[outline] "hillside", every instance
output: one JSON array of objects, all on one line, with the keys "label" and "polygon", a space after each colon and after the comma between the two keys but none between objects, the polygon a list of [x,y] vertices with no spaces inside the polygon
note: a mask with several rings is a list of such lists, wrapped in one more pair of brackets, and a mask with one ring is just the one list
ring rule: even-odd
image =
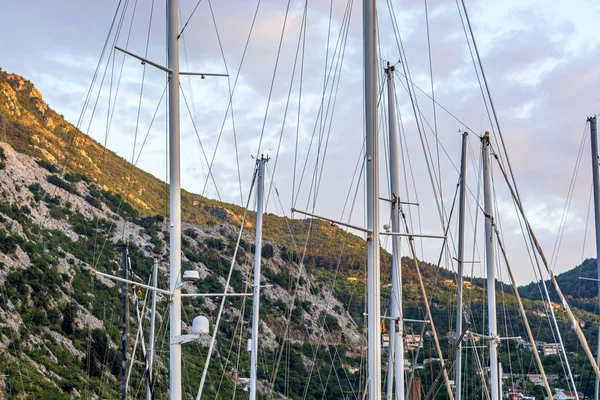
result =
[{"label": "hillside", "polygon": [[[144,171],[136,167],[81,132],[45,103],[41,94],[31,82],[16,74],[8,74],[0,69],[0,120],[5,117],[7,126],[6,140],[17,152],[56,164],[71,173],[84,175],[103,189],[119,195],[138,212],[147,215],[165,215],[168,202],[168,185]],[[338,249],[345,243],[342,258],[344,267],[359,270],[365,259],[364,240],[354,235],[345,235],[344,231],[328,223],[313,221],[309,244],[309,258],[304,262],[319,267],[330,268],[338,264]],[[202,225],[214,225],[224,223],[235,225],[240,223],[244,210],[240,206],[216,201],[182,190],[182,218],[185,222]],[[290,220],[269,214],[264,217],[264,238],[278,243],[293,251],[294,243],[302,244],[306,242],[309,220]],[[250,212],[247,228],[254,226],[255,214]]]},{"label": "hillside", "polygon": [[[118,275],[120,268],[120,245],[125,242],[130,249],[133,279],[147,282],[154,256],[160,267],[159,287],[167,287],[168,225],[164,211],[166,184],[135,167],[81,133],[48,106],[30,81],[0,70],[0,116],[7,119],[6,141],[0,143],[0,398],[119,398],[120,367],[120,286],[92,275],[94,269]],[[328,223],[314,221],[304,265],[299,263],[292,244],[305,242],[309,221],[291,220],[268,214],[265,219],[263,282],[266,286],[261,299],[261,352],[259,372],[263,390],[274,370],[287,319],[291,321],[272,398],[338,399],[343,392],[358,392],[364,383],[365,241]],[[201,280],[184,286],[184,292],[221,292],[232,260],[242,208],[184,192],[183,267],[199,271]],[[247,377],[249,358],[243,342],[248,337],[251,299],[231,298],[227,305],[204,399],[244,397],[243,386],[237,379]],[[431,301],[434,320],[441,338],[452,329],[456,315],[456,290],[453,272],[421,261],[420,265]],[[417,284],[415,260],[402,258],[404,317],[424,320],[423,305]],[[254,260],[253,213],[237,259],[232,282],[235,292],[247,292]],[[513,294],[499,283],[499,330],[506,336],[525,336]],[[159,301],[159,330],[156,392],[167,393],[167,300]],[[203,343],[184,346],[185,390],[191,396],[199,381],[207,349]],[[485,280],[475,278],[465,295],[474,332],[485,333]],[[524,302],[537,340],[551,342],[555,340],[548,328],[545,305],[532,296]],[[503,341],[501,349],[502,362],[516,373],[532,372],[531,354]],[[589,370],[564,314],[556,312],[566,346],[581,377],[589,377]],[[184,333],[195,315],[206,315],[213,324],[216,314],[218,299],[185,300]],[[584,331],[590,343],[595,343],[597,315],[575,308],[576,315],[586,323]],[[389,302],[389,254],[383,252],[382,311]],[[143,390],[143,364],[137,360],[131,374],[130,387]],[[130,352],[137,323],[135,312],[135,290],[130,288]],[[426,388],[438,371],[433,367],[416,371]],[[426,337],[417,362],[433,357],[431,339]],[[555,356],[544,357],[550,372],[562,373]],[[407,323],[407,332],[419,333],[423,325]],[[474,391],[464,399],[481,398],[474,377]],[[466,364],[466,374],[476,377],[475,364]],[[444,351],[449,352],[450,342],[442,339]]]},{"label": "hillside", "polygon": [[[2,160],[0,218],[0,267],[2,332],[0,369],[9,376],[1,385],[7,394],[44,393],[55,388],[76,397],[84,397],[87,391],[109,397],[116,397],[116,377],[120,372],[119,354],[116,350],[119,337],[119,286],[107,279],[92,279],[92,269],[119,274],[119,245],[124,239],[130,250],[135,281],[147,282],[153,257],[158,257],[161,269],[159,286],[166,287],[167,231],[162,216],[143,217],[112,193],[105,191],[85,177],[68,173],[63,180],[55,174],[56,165],[45,162],[40,166],[28,156],[19,154],[3,143],[0,154]],[[262,344],[267,354],[276,350],[278,338],[283,334],[286,312],[292,312],[292,325],[288,339],[299,346],[323,342],[346,343],[350,347],[360,345],[360,334],[354,321],[327,287],[302,270],[276,244],[266,241],[264,247],[264,283],[273,285],[265,288],[262,300]],[[206,226],[184,224],[184,268],[198,270],[202,278],[196,285],[186,284],[184,292],[222,292],[236,237],[236,228],[226,224]],[[245,233],[232,283],[235,292],[247,292],[253,264],[253,236]],[[215,299],[187,301],[185,325],[190,326],[190,316],[203,314],[214,318],[217,306]],[[235,331],[242,301],[233,299],[225,314],[224,332]],[[300,280],[300,289],[294,303],[289,287],[293,272]],[[218,348],[225,353],[234,338],[224,334]],[[202,364],[188,351],[186,362],[200,372]],[[360,359],[347,355],[343,362],[357,366]],[[109,382],[103,382],[105,372],[110,372]],[[133,379],[140,380],[142,371],[138,370]],[[248,363],[246,354],[242,351],[242,363]],[[135,326],[132,302],[131,326]],[[249,315],[246,311],[243,316],[247,324]],[[164,390],[164,378],[158,387]],[[160,313],[165,315],[164,301]],[[23,388],[21,380],[30,383]]]},{"label": "hillside", "polygon": [[[598,279],[596,259],[585,259],[582,264],[566,272],[556,275],[556,279],[563,293],[567,299],[570,305],[592,312],[598,312],[598,283],[591,280],[581,280],[580,278]],[[534,300],[538,300],[542,298],[543,294],[543,288],[539,287],[537,282],[534,282],[519,288],[521,296]],[[552,301],[559,302],[559,299],[553,286],[550,281],[546,281]]]}]

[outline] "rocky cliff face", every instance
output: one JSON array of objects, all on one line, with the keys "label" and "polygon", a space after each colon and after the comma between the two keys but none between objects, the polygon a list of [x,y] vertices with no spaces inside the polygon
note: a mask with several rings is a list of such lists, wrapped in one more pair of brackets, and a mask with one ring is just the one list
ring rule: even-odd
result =
[{"label": "rocky cliff face", "polygon": [[[168,225],[161,216],[142,216],[116,196],[79,174],[61,175],[56,164],[38,160],[17,152],[5,143],[1,143],[3,168],[0,174],[1,197],[0,202],[0,283],[2,287],[0,307],[0,352],[4,361],[0,367],[22,376],[25,382],[44,393],[54,390],[72,397],[86,397],[84,393],[102,396],[100,389],[113,394],[118,386],[118,333],[119,285],[110,279],[92,276],[95,269],[118,275],[119,263],[118,243],[126,242],[132,250],[132,279],[146,283],[153,256],[158,259],[162,285],[166,288],[168,251]],[[300,346],[334,343],[358,349],[361,337],[356,324],[329,288],[319,282],[275,243],[266,240],[265,251],[261,324],[261,346],[267,354],[278,352],[289,320],[288,342]],[[184,223],[183,260],[184,268],[198,270],[202,279],[197,285],[185,283],[184,292],[222,292],[240,227],[225,223],[206,226]],[[252,279],[254,235],[244,231],[232,282],[235,292],[249,292]],[[248,337],[249,307],[240,301],[227,304],[223,326],[223,345],[233,343],[228,331],[239,339],[238,321],[245,320],[241,336]],[[186,314],[215,316],[220,300],[212,297],[185,305]],[[0,387],[9,396],[30,393],[29,386],[20,387],[18,375],[0,378]],[[93,381],[99,379],[98,388],[86,389],[85,383],[90,376]],[[134,333],[138,325],[132,311],[130,324]],[[131,288],[129,299],[133,311],[135,295]],[[163,307],[159,320],[164,324],[167,316]],[[24,363],[29,366],[25,372],[17,372],[16,367],[22,368]],[[310,364],[311,357],[308,352],[303,359]],[[192,323],[184,318],[186,331]],[[63,370],[66,366],[70,371],[67,379]],[[164,357],[158,361],[164,371]],[[61,359],[64,353],[69,353],[68,360]],[[96,346],[98,355],[90,356]],[[352,364],[352,357],[344,362]]]}]

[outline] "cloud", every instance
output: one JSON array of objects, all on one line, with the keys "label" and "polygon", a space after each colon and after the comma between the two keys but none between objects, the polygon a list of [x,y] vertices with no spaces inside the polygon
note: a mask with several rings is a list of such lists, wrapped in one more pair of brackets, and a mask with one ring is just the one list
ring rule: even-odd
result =
[{"label": "cloud", "polygon": [[[208,2],[202,2],[186,27],[180,51],[182,71],[225,72],[220,39],[230,78],[182,78],[181,85],[197,127],[193,128],[184,99],[181,103],[182,155],[182,182],[186,189],[216,198],[217,192],[207,177],[209,164],[215,154],[213,170],[222,200],[241,203],[237,164],[239,159],[243,198],[247,195],[260,136],[264,134],[260,152],[271,154],[275,180],[285,212],[293,205],[310,208],[315,179],[322,179],[315,212],[339,219],[347,199],[355,196],[357,181],[352,177],[363,143],[362,29],[360,4],[355,1],[340,74],[324,86],[326,64],[330,68],[345,14],[345,2],[334,2],[329,24],[329,0],[309,1],[304,59],[296,59],[296,50],[301,33],[304,1],[291,1],[276,74],[275,65],[287,2],[262,1],[232,101],[235,120],[236,147],[231,111],[225,119],[230,89],[239,68],[257,2],[226,0],[212,3],[219,34],[218,39]],[[512,163],[526,207],[544,245],[552,248],[587,116],[599,110],[600,96],[593,89],[600,84],[594,55],[599,53],[598,40],[592,40],[595,23],[580,18],[584,5],[539,5],[511,0],[503,3],[468,2],[469,12]],[[84,9],[64,0],[51,7],[26,7],[15,1],[7,7],[14,16],[31,11],[28,35],[36,41],[0,42],[0,54],[12,55],[0,61],[4,69],[13,70],[33,80],[53,107],[76,123],[114,11],[103,2]],[[428,1],[435,99],[454,114],[454,118],[437,106],[435,122],[431,100],[417,90],[418,120],[423,122],[428,157],[441,163],[431,171],[441,177],[445,212],[449,214],[458,178],[461,125],[455,117],[479,134],[491,129],[456,6],[445,1]],[[165,82],[165,74],[147,66],[139,122],[137,116],[142,68],[138,61],[125,56],[123,75],[107,145],[129,160],[135,139],[138,152],[144,136],[150,132],[138,165],[164,180],[166,167],[165,130],[166,109],[163,99],[149,131]],[[422,206],[407,208],[416,230],[439,235],[442,231],[412,107],[401,76],[396,76],[403,140],[402,180],[403,198],[418,199]],[[413,79],[428,94],[431,89],[427,33],[423,3],[415,0],[392,1]],[[568,270],[581,260],[581,242],[589,195],[589,150],[585,150],[556,270]],[[507,231],[507,247],[512,248],[517,262],[527,264],[528,256],[519,238],[514,211],[500,176],[496,175],[498,206]],[[104,143],[109,98],[112,102],[123,55],[118,55],[106,76],[90,134]],[[394,63],[400,58],[387,7],[381,2],[378,13],[381,71],[386,61]],[[469,175],[471,218],[479,218],[477,233],[473,220],[468,230],[481,236],[482,218],[476,207],[480,148],[477,136],[469,135]],[[150,4],[139,4],[127,48],[141,56],[145,53]],[[163,9],[155,8],[147,57],[159,63],[165,63]],[[387,197],[386,120],[381,114],[381,195]],[[423,240],[418,251],[427,261],[437,261],[442,243]],[[364,224],[364,182],[359,183],[352,223]],[[128,11],[118,44],[125,46],[132,13]],[[196,1],[182,2],[182,26],[188,19]],[[517,274],[522,283],[534,277],[530,268],[520,268]],[[276,169],[274,160],[281,134],[282,142]],[[64,23],[66,9],[78,18],[69,17],[71,24]],[[15,32],[16,27],[2,26],[0,32],[6,38],[5,29]],[[456,211],[450,227],[455,241]],[[385,207],[381,211],[382,222],[390,217]],[[275,211],[275,197],[270,198],[269,211]],[[437,124],[438,138],[431,131]],[[206,154],[201,153],[199,138]]]}]

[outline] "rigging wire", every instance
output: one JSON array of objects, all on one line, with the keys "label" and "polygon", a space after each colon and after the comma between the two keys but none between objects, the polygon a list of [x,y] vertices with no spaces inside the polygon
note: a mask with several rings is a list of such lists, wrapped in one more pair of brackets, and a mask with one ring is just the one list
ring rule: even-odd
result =
[{"label": "rigging wire", "polygon": [[232,131],[234,142],[234,147],[235,151],[236,161],[238,176],[238,181],[240,193],[240,205],[244,204],[243,203],[243,192],[242,185],[241,172],[239,160],[239,152],[237,138],[235,119],[233,104],[233,92],[229,70],[225,55],[224,49],[213,9],[211,0],[208,0],[208,3],[219,46],[225,69],[227,75],[227,79],[229,95],[232,100],[231,114],[232,126]]},{"label": "rigging wire", "polygon": [[440,197],[442,197],[442,186],[441,184],[442,180],[440,158],[438,133],[437,114],[435,98],[434,81],[433,64],[432,59],[431,44],[430,29],[429,16],[428,5],[427,0],[424,0],[425,18],[426,23],[427,39],[428,56],[429,64],[429,70],[431,86],[431,96],[433,113],[434,127],[434,133],[436,140],[436,147],[437,161],[438,167],[439,187]]},{"label": "rigging wire", "polygon": [[579,171],[583,157],[583,153],[586,135],[589,123],[590,122],[586,121],[575,164],[570,181],[563,211],[559,225],[559,227],[550,259],[550,264],[553,270],[556,268],[557,260],[568,219],[570,206],[572,201]]},{"label": "rigging wire", "polygon": [[[273,174],[275,173],[279,159],[282,140],[289,108],[296,71],[301,45],[306,35],[306,25],[308,0],[305,3],[298,39],[292,72],[290,83],[281,126],[277,148],[276,155],[274,161]],[[265,208],[267,210],[273,186],[273,180],[271,180],[266,198]],[[301,56],[303,61],[305,56],[302,52]],[[301,50],[304,51],[304,46]],[[302,84],[302,80],[300,84]]]},{"label": "rigging wire", "polygon": [[[319,129],[322,120],[330,119],[326,142],[328,143],[331,130],[333,114],[336,105],[342,68],[342,63],[345,53],[352,8],[354,1],[348,0],[346,6],[342,20],[342,25],[336,43],[332,58],[338,60],[334,64],[333,60],[328,66],[327,79],[325,83],[326,86],[330,85],[328,101],[326,107],[322,96],[319,106],[316,118],[313,126],[311,138],[298,184],[298,188],[292,204],[296,204],[301,191],[302,185],[317,132],[319,133],[317,141],[317,152],[315,160],[315,168],[313,172],[307,197],[307,209],[310,205],[310,199],[313,194],[313,190],[318,190],[314,187],[320,185],[324,162],[321,163],[321,173],[319,173],[319,158],[321,155],[321,146],[323,141],[324,129]],[[322,157],[324,158],[327,152],[326,146]]]},{"label": "rigging wire", "polygon": [[[300,278],[300,273],[299,273],[293,296],[290,302],[290,306],[289,313],[286,319],[286,323],[282,340],[282,344],[288,334],[291,321],[291,308],[295,301],[299,286]],[[340,253],[334,274],[333,281],[331,285],[333,288],[337,279],[337,275],[341,264],[341,258],[346,246],[346,238],[348,234],[348,230],[345,231]],[[321,337],[327,347],[327,339],[326,334],[329,330],[326,324],[325,315],[323,315],[321,322],[317,324],[319,330],[322,334]],[[305,387],[305,393],[303,398],[306,398],[308,388],[312,373],[312,369],[316,364],[316,359],[318,352],[318,345],[313,348],[313,359],[311,363],[311,370],[309,374],[308,381]],[[279,365],[283,351],[283,346],[280,350],[277,363],[275,364],[272,376],[272,384],[274,384],[276,378]],[[286,221],[295,251],[297,252],[297,249],[294,238],[291,232],[291,228],[286,217]],[[337,349],[338,345],[334,344],[335,352],[333,356],[328,352],[333,366],[335,358],[338,354]],[[279,194],[275,184],[275,189],[276,197],[283,210],[283,206]],[[303,262],[307,247],[306,246],[299,264],[303,266]],[[341,390],[341,383],[336,370],[333,371],[336,373],[336,378]],[[350,383],[350,381],[345,370],[346,378]],[[347,199],[350,196],[351,187],[347,197]],[[323,385],[323,387],[327,388],[327,383]],[[320,378],[320,372],[318,369],[317,371]],[[354,209],[354,201],[351,208]],[[309,292],[311,290],[309,282]],[[354,197],[356,200],[356,191]],[[331,374],[331,368],[329,372]]]},{"label": "rigging wire", "polygon": [[[528,229],[529,236],[532,247],[536,247],[539,251],[534,253],[534,255],[541,278],[542,273],[537,254],[539,252],[543,259],[539,246],[540,245],[534,246],[534,242],[536,242],[530,227],[525,217],[513,171],[508,154],[495,108],[487,81],[478,49],[464,0],[461,0],[462,7],[470,34],[471,39],[473,43],[473,47],[477,56],[477,59],[483,80],[485,88],[492,112],[502,148],[506,157],[507,167],[512,184],[512,188],[514,188],[515,200],[518,204]],[[568,366],[568,361],[562,341],[562,338],[556,322],[553,309],[550,303],[549,306],[553,319],[555,323],[559,339],[560,339],[562,351],[564,354],[565,361]],[[550,300],[545,282],[542,278],[542,282],[549,304]],[[570,368],[569,367],[569,378],[574,389],[575,385]],[[502,154],[496,156],[502,169]],[[551,266],[546,265],[549,274],[552,278]],[[510,183],[507,178],[507,184],[511,187]],[[495,127],[492,123],[492,129]],[[575,328],[580,329],[577,325]],[[485,95],[484,97],[484,103],[485,101]],[[457,1],[457,7],[458,5],[458,0]],[[568,306],[566,306],[567,310]]]},{"label": "rigging wire", "polygon": [[[253,187],[256,181],[257,169],[255,165],[252,181],[250,187],[248,196],[241,223],[237,240],[230,267],[226,281],[223,293],[227,293],[230,287],[230,284],[233,271],[235,267],[237,255],[247,215]],[[202,393],[213,349],[214,349],[216,337],[224,308],[224,306],[228,296],[223,296],[214,326],[209,348],[198,391],[196,399],[200,400]]]},{"label": "rigging wire", "polygon": [[198,0],[198,1],[193,9],[190,14],[188,18],[182,28],[177,37],[178,39],[181,38],[181,37],[188,25],[195,13],[199,6],[202,1],[203,0]]},{"label": "rigging wire", "polygon": [[270,86],[265,113],[262,125],[257,151],[255,157],[258,158],[260,154],[266,126],[271,100],[273,94],[274,86],[279,64],[284,36],[288,20],[289,13],[291,1],[292,0],[288,0],[286,8],[282,30],[280,35],[279,42],[275,64],[271,80]]},{"label": "rigging wire", "polygon": [[[234,81],[233,86],[230,91],[229,99],[225,114],[222,122],[220,130],[212,157],[210,165],[209,170],[211,170],[215,159],[218,148],[224,129],[230,109],[233,114],[233,97],[244,63],[246,57],[247,51],[252,34],[256,21],[261,2],[261,0],[257,0],[257,4],[252,21],[246,40],[240,63],[237,69],[236,76]],[[208,184],[208,175],[206,180],[205,180],[201,194],[204,195],[206,188]]]},{"label": "rigging wire", "polygon": [[191,110],[186,97],[182,86],[180,84],[180,91],[185,104],[189,114],[193,128],[201,150],[204,160],[208,167],[208,175],[212,179],[219,201],[222,201],[218,188],[215,178],[212,172],[212,167],[208,162],[202,141],[199,134],[198,129],[192,115]]},{"label": "rigging wire", "polygon": [[[299,88],[298,97],[298,102],[296,122],[296,131],[295,140],[293,176],[292,181],[291,206],[295,208],[294,196],[294,192],[296,185],[296,178],[298,154],[298,148],[301,122],[302,106],[301,108],[302,100],[302,93],[304,77],[304,64],[305,60],[306,38],[306,21],[304,25],[302,45],[302,56],[300,70]],[[304,20],[308,20],[308,0],[305,0],[305,13]]]},{"label": "rigging wire", "polygon": [[[554,276],[541,247],[525,215],[523,207],[514,187],[510,183],[508,175],[497,157],[494,157],[496,160],[511,194],[513,201],[525,223],[529,236],[535,247],[535,249],[542,259],[547,272],[550,277],[559,296],[570,321],[575,329],[578,338],[584,348],[586,354],[597,376],[600,376],[600,372],[581,330],[568,304],[564,299]],[[545,291],[549,301],[549,308],[556,326],[558,335],[569,373],[569,378],[573,387],[575,387],[575,385],[571,370],[562,339],[556,320],[553,308],[552,308],[544,280],[542,279]],[[542,275],[541,269],[539,274]]]}]

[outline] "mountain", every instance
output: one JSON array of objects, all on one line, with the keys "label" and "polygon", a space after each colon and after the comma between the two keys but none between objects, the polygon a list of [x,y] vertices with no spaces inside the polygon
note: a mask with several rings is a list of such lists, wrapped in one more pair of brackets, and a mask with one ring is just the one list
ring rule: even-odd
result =
[{"label": "mountain", "polygon": [[[0,391],[11,397],[35,393],[52,393],[60,398],[99,396],[117,397],[120,355],[116,349],[119,342],[119,286],[106,279],[94,279],[90,272],[94,269],[117,274],[119,269],[119,243],[126,242],[130,249],[135,280],[147,281],[154,255],[161,265],[160,286],[167,287],[168,225],[161,213],[168,188],[164,183],[131,165],[77,130],[46,104],[38,90],[21,76],[0,71],[0,117],[6,121],[7,129],[0,147],[0,179],[2,190],[0,205],[0,281],[3,285],[0,319],[2,330],[0,349]],[[288,220],[272,215],[265,215],[264,282],[273,284],[264,289],[261,312],[261,344],[268,359],[264,364],[265,371],[273,368],[277,343],[284,331],[287,319],[291,321],[284,361],[294,361],[297,379],[285,384],[308,386],[308,393],[340,389],[336,386],[321,388],[316,379],[311,383],[300,381],[311,361],[326,374],[331,372],[324,362],[328,346],[315,347],[320,343],[342,343],[347,347],[336,358],[348,368],[358,370],[361,359],[351,349],[360,344],[359,317],[357,323],[334,295],[326,277],[318,280],[297,264],[298,255],[291,243],[305,243],[309,221]],[[232,256],[243,211],[239,206],[217,202],[185,191],[182,196],[184,212],[183,268],[198,270],[202,278],[196,285],[185,287],[190,292],[222,292]],[[313,221],[305,265],[312,270],[332,271],[339,259],[344,270],[359,273],[364,257],[364,241],[329,224]],[[211,374],[216,380],[223,373],[217,366],[234,343],[234,332],[239,332],[239,315],[243,316],[244,330],[248,330],[250,302],[233,298],[226,309]],[[249,291],[246,282],[252,282],[254,235],[244,233],[231,283],[236,292]],[[187,381],[188,392],[198,382],[203,363],[198,358],[207,350],[199,345],[183,355],[186,364],[193,372]],[[198,298],[185,307],[186,314],[215,317],[218,300]],[[235,386],[231,381],[235,375],[230,364],[225,370],[229,380],[221,385],[213,385],[206,391],[208,398],[218,390],[231,397]],[[242,350],[240,376],[247,375],[249,358]],[[133,387],[140,381],[143,372],[137,364],[132,376]],[[165,378],[160,373],[156,388],[165,391]],[[255,215],[251,213],[246,229],[252,231]],[[352,296],[357,288],[347,288],[344,294]],[[159,371],[165,372],[165,363],[159,360]],[[136,326],[133,310],[129,324]],[[299,288],[295,297],[292,290],[297,283]],[[160,315],[167,314],[164,303]],[[352,373],[348,384],[355,382]],[[339,257],[341,247],[347,250]]]},{"label": "mountain", "polygon": [[[10,74],[0,70],[0,118],[6,118],[7,130],[6,141],[17,151],[37,159],[56,164],[70,173],[84,175],[103,189],[118,195],[137,212],[146,215],[163,215],[168,211],[165,207],[168,202],[168,185],[144,171],[132,165],[127,161],[81,132],[45,103],[40,93],[31,82],[16,74]],[[338,264],[337,250],[345,244],[342,259],[344,267],[360,270],[365,261],[363,240],[355,235],[345,235],[344,231],[328,223],[313,220],[309,243],[310,253],[305,263],[319,267],[330,268]],[[216,201],[182,190],[182,219],[186,222],[202,225],[212,225],[226,223],[235,225],[241,222],[244,210],[240,206]],[[264,238],[280,243],[292,252],[295,243],[304,244],[306,240],[308,220],[283,219],[268,213],[264,218]],[[250,212],[246,227],[251,230],[255,220],[255,214]],[[389,254],[385,254],[386,264],[389,267]]]},{"label": "mountain", "polygon": [[[0,265],[2,333],[0,371],[7,374],[2,386],[8,395],[62,392],[74,397],[84,397],[91,392],[100,396],[117,397],[117,377],[120,373],[120,357],[116,347],[119,342],[119,285],[105,278],[95,279],[90,271],[94,269],[119,275],[119,246],[123,241],[128,244],[131,255],[133,279],[143,282],[148,280],[153,256],[158,257],[161,267],[159,285],[167,288],[168,228],[161,216],[142,217],[116,195],[104,190],[86,177],[68,173],[62,178],[56,174],[57,166],[48,162],[37,162],[1,143],[2,172],[0,179],[2,198],[0,205]],[[291,312],[290,342],[297,346],[288,357],[300,357],[302,346],[324,341],[359,346],[361,337],[356,323],[332,294],[331,289],[304,271],[276,244],[266,241],[263,248],[265,284],[274,284],[263,289],[261,316],[262,326],[261,342],[267,353],[274,351],[283,332],[287,313]],[[203,226],[185,223],[183,268],[198,270],[202,279],[196,285],[186,284],[184,292],[222,292],[237,237],[237,228],[226,224]],[[233,274],[232,287],[239,293],[251,291],[246,282],[252,281],[253,236],[245,232],[237,261],[240,267]],[[218,350],[225,353],[232,344],[241,307],[245,307],[244,319],[247,326],[250,306],[238,298],[232,300],[225,314]],[[189,329],[191,316],[206,315],[214,319],[218,303],[216,299],[207,298],[187,302],[185,324]],[[202,363],[190,353],[186,353],[185,365],[201,372]],[[298,275],[300,288],[294,302],[289,287]],[[342,360],[349,366],[358,366],[360,359],[346,354]],[[133,387],[138,384],[143,371],[138,369],[132,377]],[[166,390],[165,379],[157,381],[157,389]],[[133,296],[130,326],[135,327]],[[163,301],[159,312],[165,317],[167,303]],[[164,338],[166,318],[159,319]],[[165,373],[165,363],[159,359],[159,371]],[[222,393],[233,393],[226,385]],[[248,362],[243,351],[242,366]],[[199,381],[192,378],[190,385]]]},{"label": "mountain", "polygon": [[[598,312],[598,284],[592,280],[581,279],[579,278],[598,279],[596,259],[585,259],[583,263],[568,271],[556,275],[556,279],[563,294],[567,299],[570,305],[592,312]],[[536,282],[533,282],[525,286],[519,288],[519,292],[523,297],[534,300],[539,300],[543,298],[543,287]],[[549,279],[546,283],[552,301],[559,302],[558,295]]]},{"label": "mountain", "polygon": [[[146,283],[155,256],[159,264],[159,287],[167,288],[168,224],[164,211],[166,184],[137,168],[82,133],[51,109],[30,81],[0,70],[0,117],[6,120],[7,130],[0,143],[0,398],[118,398],[120,377],[120,284],[92,274],[93,270],[119,275],[121,244],[129,245],[133,279]],[[292,220],[270,214],[265,219],[263,281],[266,285],[261,298],[261,352],[259,372],[263,397],[278,360],[282,360],[274,384],[273,398],[341,398],[343,392],[358,392],[364,380],[365,241],[333,225],[314,220],[303,265],[293,244],[305,242],[310,221]],[[184,192],[183,267],[199,271],[201,278],[196,284],[185,283],[184,292],[222,292],[232,258],[243,208]],[[239,333],[249,331],[251,299],[231,298],[226,307],[204,399],[245,396],[238,378],[248,377],[249,358]],[[425,262],[419,262],[440,338],[451,332],[455,317],[456,291],[453,272]],[[254,214],[250,212],[250,222],[243,236],[231,282],[235,292],[247,292],[252,279]],[[416,274],[416,260],[403,258],[403,297],[405,318],[425,319]],[[498,283],[499,329],[507,336],[525,336],[512,291]],[[167,302],[163,296],[158,307],[156,391],[165,394],[167,389]],[[198,384],[207,350],[205,343],[184,346],[185,391],[191,395]],[[474,279],[466,293],[474,332],[485,333],[485,280]],[[533,298],[524,301],[537,340],[554,341],[547,324],[545,303]],[[216,317],[219,299],[198,298],[184,301],[184,333],[196,315],[206,315],[212,323]],[[503,342],[501,354],[503,365],[514,363],[513,372],[528,373],[532,355]],[[144,391],[143,370],[139,347],[130,380],[132,398]],[[129,292],[130,353],[132,349],[137,325],[134,287]],[[598,316],[575,308],[576,315],[587,323],[584,331],[592,344]],[[573,335],[563,335],[568,352],[574,352],[572,365],[586,365]],[[389,254],[383,251],[383,304],[389,304]],[[416,371],[426,388],[440,367]],[[417,362],[433,357],[431,341],[427,336]],[[549,371],[562,372],[554,357],[543,358]],[[567,319],[558,311],[558,319],[563,333],[570,330]],[[476,377],[475,363],[466,364],[466,374]],[[407,324],[407,330],[419,334],[422,324]],[[279,347],[289,319],[290,324],[285,346]],[[479,389],[465,395],[465,399],[480,398]],[[452,344],[444,339],[443,346],[447,356]],[[582,377],[589,376],[589,367],[578,370]],[[518,354],[520,362],[513,362],[510,354]]]}]

